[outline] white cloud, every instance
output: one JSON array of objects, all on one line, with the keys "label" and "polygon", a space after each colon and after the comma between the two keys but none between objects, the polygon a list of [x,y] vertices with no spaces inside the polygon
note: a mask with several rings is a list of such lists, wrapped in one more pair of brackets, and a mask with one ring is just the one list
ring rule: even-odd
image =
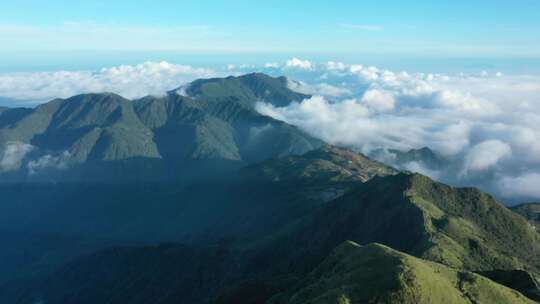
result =
[{"label": "white cloud", "polygon": [[321,95],[327,97],[332,97],[349,96],[353,93],[348,89],[343,87],[331,85],[326,83],[321,83],[312,85],[304,82],[299,81],[289,80],[288,83],[288,88],[294,91],[305,94],[314,95]]},{"label": "white cloud", "polygon": [[267,63],[263,66],[266,68],[276,69],[280,67],[281,66],[277,63]]},{"label": "white cloud", "polygon": [[423,174],[427,176],[429,176],[435,179],[439,178],[441,174],[441,172],[437,170],[433,170],[429,168],[424,164],[422,162],[416,161],[412,161],[402,165],[400,169],[403,169],[411,172]]},{"label": "white cloud", "polygon": [[465,163],[464,172],[471,172],[483,171],[497,164],[503,158],[511,156],[512,152],[511,147],[507,144],[498,140],[487,140],[476,145],[469,150],[466,156]]},{"label": "white cloud", "polygon": [[315,67],[314,63],[311,62],[307,60],[302,60],[298,58],[294,57],[294,58],[287,60],[285,66],[289,68],[295,68],[307,70],[311,70]]},{"label": "white cloud", "polygon": [[39,150],[32,145],[21,142],[9,142],[4,145],[5,146],[0,156],[0,171],[11,171],[26,167],[29,175],[33,175],[44,169],[50,168],[59,169],[64,169],[68,167],[69,161],[71,156],[69,152],[65,151],[57,155],[47,154],[33,159],[29,156],[31,151],[32,152]]},{"label": "white cloud", "polygon": [[50,168],[60,170],[68,168],[68,163],[71,156],[68,151],[65,151],[59,155],[54,155],[48,154],[41,157],[35,160],[31,160],[26,164],[28,171],[29,175],[36,175],[39,171]]},{"label": "white cloud", "polygon": [[0,162],[0,170],[7,171],[11,170],[18,169],[22,161],[26,155],[34,149],[32,145],[20,142],[8,142],[5,147]]},{"label": "white cloud", "polygon": [[71,71],[0,74],[0,96],[26,101],[46,101],[56,98],[66,98],[80,93],[99,92],[113,92],[128,98],[136,98],[148,95],[162,95],[167,91],[198,78],[214,77],[219,74],[213,70],[205,68],[198,68],[186,65],[173,64],[166,62],[146,62],[138,65],[125,65],[102,69],[98,71]]},{"label": "white cloud", "polygon": [[374,89],[370,89],[364,93],[362,100],[367,106],[377,111],[381,112],[393,110],[396,102],[394,97],[392,93],[387,91]]},{"label": "white cloud", "polygon": [[[499,186],[500,179],[521,176],[527,172],[540,173],[540,76],[530,75],[509,75],[501,73],[455,74],[419,73],[397,72],[364,65],[327,62],[312,70],[300,72],[284,69],[283,73],[299,80],[301,84],[309,84],[313,98],[282,108],[276,108],[262,104],[257,107],[263,113],[296,125],[310,133],[332,143],[350,146],[368,154],[379,148],[406,150],[427,146],[449,159],[449,168],[439,171],[413,162],[407,166],[414,171],[419,171],[456,185],[475,185],[502,197],[510,192],[503,193]],[[327,85],[349,90],[352,94],[343,95],[326,93],[312,89]]]},{"label": "white cloud", "polygon": [[342,62],[338,62],[330,61],[326,63],[326,68],[331,71],[342,71],[346,70],[347,66],[347,65]]},{"label": "white cloud", "polygon": [[503,177],[500,182],[501,191],[504,195],[508,197],[529,198],[540,198],[540,174],[535,172],[536,173],[526,173],[522,175],[515,177]]}]

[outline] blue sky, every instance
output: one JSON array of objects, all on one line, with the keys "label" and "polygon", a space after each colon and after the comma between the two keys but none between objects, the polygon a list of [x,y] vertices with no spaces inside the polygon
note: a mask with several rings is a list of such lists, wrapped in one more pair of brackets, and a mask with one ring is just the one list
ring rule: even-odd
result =
[{"label": "blue sky", "polygon": [[[53,68],[69,68],[92,67],[162,59],[175,61],[185,58],[188,63],[251,60],[278,60],[293,56],[302,56],[314,59],[370,60],[377,64],[393,61],[397,64],[408,61],[412,64],[446,59],[445,65],[451,68],[453,59],[486,59],[503,64],[514,63],[526,67],[540,58],[540,0],[493,1],[476,0],[470,1],[313,1],[209,1],[80,1],[2,0],[0,4],[0,71],[35,70]],[[469,64],[485,64],[477,60]]]}]

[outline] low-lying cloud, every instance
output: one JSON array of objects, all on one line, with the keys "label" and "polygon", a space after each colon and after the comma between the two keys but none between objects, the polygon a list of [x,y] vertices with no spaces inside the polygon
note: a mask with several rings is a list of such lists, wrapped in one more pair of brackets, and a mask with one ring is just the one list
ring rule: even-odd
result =
[{"label": "low-lying cloud", "polygon": [[66,98],[78,94],[92,92],[113,92],[128,98],[136,98],[148,95],[161,95],[170,90],[196,79],[217,76],[217,72],[208,68],[197,68],[192,66],[173,64],[166,62],[147,62],[137,65],[125,65],[102,69],[98,71],[68,71],[0,74],[0,97],[20,100],[23,106],[25,101],[30,102],[48,101],[55,98]]},{"label": "low-lying cloud", "polygon": [[499,185],[504,193],[505,193],[509,196],[523,197],[538,198],[540,197],[540,173],[525,173],[525,174],[512,177],[513,176],[506,176],[500,179]]},{"label": "low-lying cloud", "polygon": [[465,74],[451,75],[396,72],[358,65],[350,65],[338,62],[329,62],[325,64],[317,64],[309,79],[305,72],[300,75],[304,83],[299,91],[306,92],[305,87],[315,88],[323,84],[334,86],[351,93],[340,95],[319,94],[315,89],[312,98],[280,108],[264,103],[258,104],[258,110],[262,113],[298,126],[310,133],[332,143],[352,147],[372,156],[375,151],[396,149],[402,151],[429,147],[442,157],[448,165],[443,168],[431,168],[418,161],[397,165],[401,168],[420,172],[456,185],[475,185],[504,198],[527,198],[540,199],[536,181],[540,174],[540,76],[509,75],[481,72],[476,75]]},{"label": "low-lying cloud", "polygon": [[68,151],[64,151],[62,154],[56,155],[47,154],[33,160],[30,160],[26,165],[29,175],[35,175],[41,171],[49,169],[59,170],[68,169],[69,161],[72,155]]},{"label": "low-lying cloud", "polygon": [[0,171],[8,171],[17,169],[20,167],[21,163],[27,154],[31,152],[34,148],[32,145],[20,142],[8,142],[3,149],[2,153],[0,155],[1,156],[0,161]]},{"label": "low-lying cloud", "polygon": [[492,167],[498,164],[500,160],[506,157],[510,157],[512,153],[512,150],[509,144],[507,144],[498,140],[487,140],[476,145],[469,150],[465,158],[465,161],[463,174],[466,174],[468,172],[479,172],[487,170]]},{"label": "low-lying cloud", "polygon": [[12,141],[0,146],[0,172],[5,172],[16,171],[21,169],[31,176],[35,175],[45,170],[60,170],[67,169],[69,166],[71,158],[71,154],[67,151],[55,154],[45,154],[36,147],[30,144],[16,141]]}]

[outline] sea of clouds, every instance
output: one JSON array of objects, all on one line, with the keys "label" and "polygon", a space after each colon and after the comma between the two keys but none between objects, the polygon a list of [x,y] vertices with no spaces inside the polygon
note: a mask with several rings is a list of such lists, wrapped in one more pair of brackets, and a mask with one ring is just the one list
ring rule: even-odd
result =
[{"label": "sea of clouds", "polygon": [[[508,75],[503,72],[463,74],[412,73],[404,71],[393,71],[370,66],[337,62],[317,63],[295,57],[283,63],[270,62],[259,66],[247,65],[229,65],[220,70],[159,62],[148,62],[132,66],[126,65],[94,71],[70,71],[0,74],[0,97],[14,100],[21,105],[88,92],[114,92],[129,98],[136,98],[148,95],[159,95],[199,78],[235,75],[256,71],[288,76],[290,89],[312,95],[309,99],[279,109],[262,101],[256,106],[259,112],[295,125],[328,142],[353,148],[368,155],[372,155],[401,168],[419,172],[455,185],[475,185],[504,199],[517,200],[540,199],[540,75]],[[429,166],[421,160],[405,163],[393,163],[393,149],[403,151],[428,147],[437,153],[446,164],[438,167]]]}]

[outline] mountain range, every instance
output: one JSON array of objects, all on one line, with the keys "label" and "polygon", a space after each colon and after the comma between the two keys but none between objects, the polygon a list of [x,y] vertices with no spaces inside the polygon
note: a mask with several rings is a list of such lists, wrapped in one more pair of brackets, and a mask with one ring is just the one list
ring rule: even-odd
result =
[{"label": "mountain range", "polygon": [[[32,109],[0,109],[0,142],[3,146],[1,188],[4,198],[0,207],[0,240],[7,245],[0,255],[0,303],[89,303],[292,303],[534,303],[540,301],[540,239],[536,205],[528,204],[510,209],[476,188],[454,188],[417,173],[403,172],[349,149],[329,145],[288,124],[259,114],[254,107],[260,100],[280,107],[310,97],[290,90],[284,77],[274,78],[261,74],[250,74],[244,76],[199,80],[168,92],[165,96],[128,100],[114,94],[87,94],[50,102]],[[430,159],[435,165],[444,161],[427,148],[394,153],[404,162],[419,159]]]},{"label": "mountain range", "polygon": [[[288,90],[285,78],[272,78],[263,74],[251,74],[246,76],[194,81],[188,88],[173,90],[164,96],[156,97],[150,96],[136,100],[129,100],[112,93],[78,95],[67,99],[58,99],[31,109],[6,109],[0,112],[0,147],[3,147],[2,168],[9,181],[31,180],[82,181],[132,181],[173,180],[183,177],[191,178],[207,165],[218,171],[234,168],[265,159],[293,154],[302,154],[319,146],[323,143],[292,126],[260,114],[253,108],[256,101],[264,101],[280,107],[308,96]],[[16,151],[17,155],[8,154],[11,148]],[[126,169],[132,174],[125,174]]]}]

